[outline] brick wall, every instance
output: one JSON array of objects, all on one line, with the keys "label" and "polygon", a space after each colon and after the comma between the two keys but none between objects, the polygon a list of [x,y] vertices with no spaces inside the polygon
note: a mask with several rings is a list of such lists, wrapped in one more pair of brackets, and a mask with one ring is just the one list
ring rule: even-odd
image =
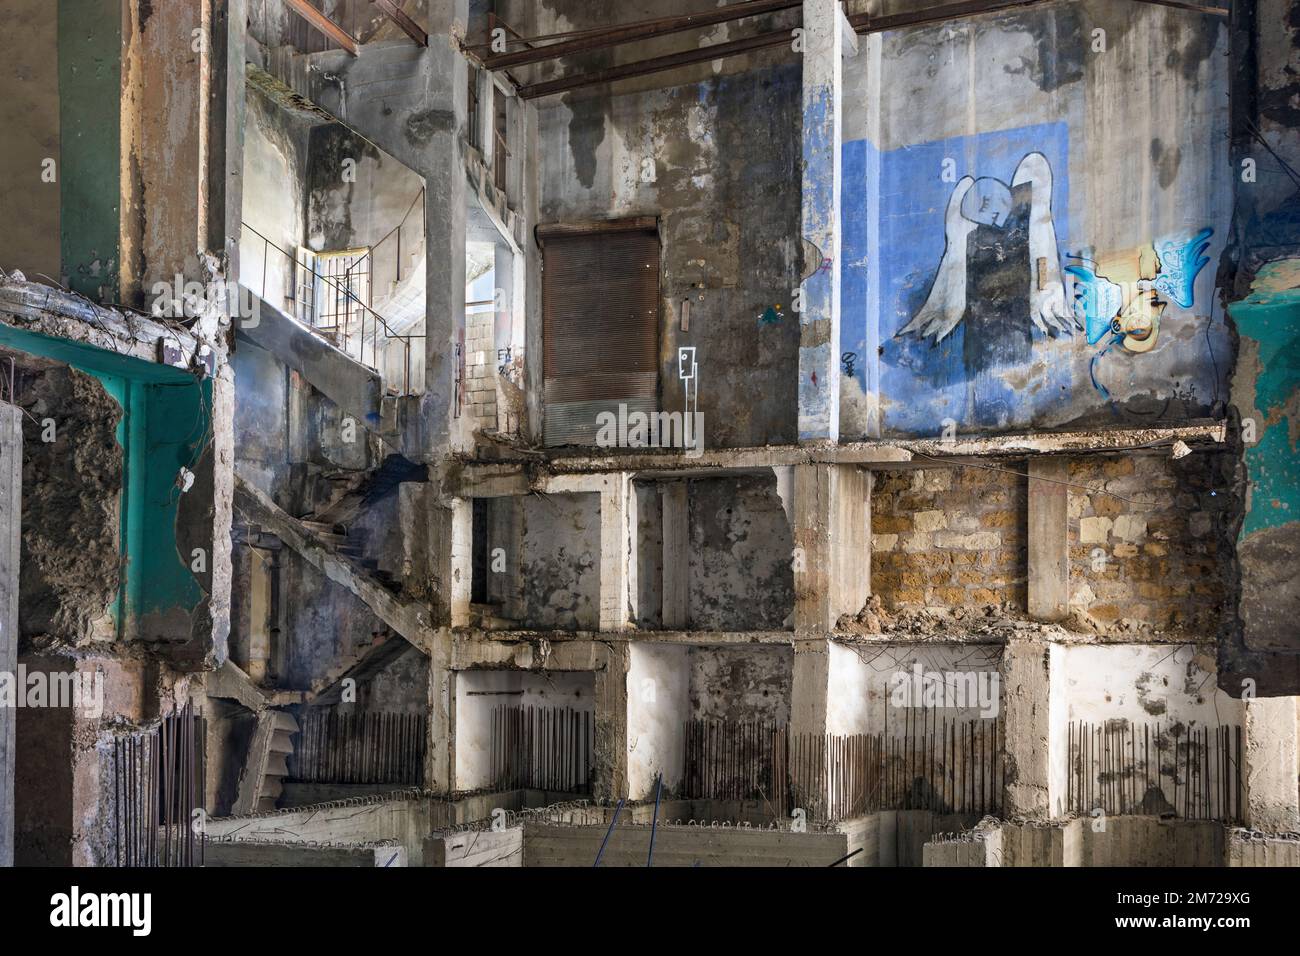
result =
[{"label": "brick wall", "polygon": [[1069,489],[1070,605],[1086,612],[1099,623],[1110,627],[1123,618],[1153,627],[1194,629],[1213,637],[1226,595],[1224,563],[1228,557],[1221,541],[1231,497],[1228,483],[1230,463],[1225,456],[1199,452],[1177,461],[1163,454],[1109,459],[1075,459],[1070,462],[1069,478],[1078,486]]},{"label": "brick wall", "polygon": [[480,312],[467,315],[465,354],[465,412],[477,421],[478,426],[493,429],[497,428],[496,359],[494,336],[495,315],[491,312]]},{"label": "brick wall", "polygon": [[877,472],[872,497],[872,589],[887,607],[1009,604],[1018,609],[1026,608],[1026,480],[1023,476],[981,467],[958,467],[913,471]]}]

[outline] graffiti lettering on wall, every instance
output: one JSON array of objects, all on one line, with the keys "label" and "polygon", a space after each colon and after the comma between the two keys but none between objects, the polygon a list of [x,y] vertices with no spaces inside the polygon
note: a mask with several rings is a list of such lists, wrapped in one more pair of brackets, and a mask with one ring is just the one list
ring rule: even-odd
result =
[{"label": "graffiti lettering on wall", "polygon": [[1170,301],[1185,309],[1193,306],[1195,279],[1210,259],[1205,254],[1214,230],[1205,227],[1193,235],[1156,240],[1152,245],[1156,260],[1156,272],[1152,277],[1143,276],[1132,282],[1116,282],[1098,273],[1096,261],[1084,255],[1071,256],[1078,262],[1066,266],[1066,272],[1074,279],[1074,309],[1077,320],[1083,324],[1088,345],[1095,346],[1106,340],[1090,361],[1090,376],[1093,385],[1103,397],[1109,399],[1109,392],[1098,378],[1098,362],[1115,348],[1134,355],[1150,352],[1158,341],[1162,314]]},{"label": "graffiti lettering on wall", "polygon": [[[944,220],[945,248],[925,303],[896,335],[914,334],[940,343],[961,324],[965,330],[964,359],[968,370],[976,374],[996,365],[1028,360],[1031,341],[1030,323],[1047,335],[1070,335],[1079,322],[1067,303],[1051,209],[1052,170],[1044,154],[1033,151],[1020,159],[1009,184],[995,178],[966,176],[957,182],[948,200]],[[1026,315],[1022,325],[1016,317]]]},{"label": "graffiti lettering on wall", "polygon": [[856,353],[851,351],[845,351],[841,357],[841,370],[843,375],[849,378],[853,378],[857,357]]}]

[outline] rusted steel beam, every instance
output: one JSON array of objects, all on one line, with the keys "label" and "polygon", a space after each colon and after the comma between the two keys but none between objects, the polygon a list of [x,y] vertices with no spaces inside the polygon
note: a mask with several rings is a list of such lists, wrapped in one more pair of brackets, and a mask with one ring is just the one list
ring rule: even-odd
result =
[{"label": "rusted steel beam", "polygon": [[301,16],[314,28],[335,42],[354,57],[358,54],[358,45],[357,40],[320,10],[313,6],[306,0],[285,0],[286,4]]},{"label": "rusted steel beam", "polygon": [[594,84],[674,69],[678,67],[736,55],[768,47],[792,43],[789,31],[775,31],[738,40],[699,48],[585,73],[572,74],[558,79],[524,86],[518,90],[522,99],[531,99]]},{"label": "rusted steel beam", "polygon": [[411,17],[406,14],[394,0],[371,0],[372,4],[376,7],[389,19],[396,24],[415,42],[421,46],[428,47],[428,34]]},{"label": "rusted steel beam", "polygon": [[[858,34],[869,34],[908,27],[945,22],[985,13],[992,13],[1049,3],[1055,0],[966,0],[962,2],[927,7],[920,10],[897,14],[874,16],[865,13],[853,15],[848,18],[851,25]],[[1148,3],[1212,15],[1228,16],[1229,10],[1219,7],[1205,6],[1180,0],[1134,0],[1134,2]]]},{"label": "rusted steel beam", "polygon": [[920,25],[950,21],[969,16],[1043,4],[1054,0],[965,0],[961,2],[929,7],[905,13],[877,16],[864,13],[849,16],[849,23],[858,34],[867,34]]},{"label": "rusted steel beam", "polygon": [[491,70],[538,62],[587,51],[665,35],[802,6],[797,0],[747,0],[705,12],[634,23],[583,34],[571,39],[549,45],[489,56],[484,59],[484,65]]}]

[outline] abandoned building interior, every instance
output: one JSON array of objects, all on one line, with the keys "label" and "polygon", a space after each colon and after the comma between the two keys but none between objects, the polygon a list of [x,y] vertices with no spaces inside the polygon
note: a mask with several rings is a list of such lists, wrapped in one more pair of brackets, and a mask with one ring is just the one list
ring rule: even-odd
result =
[{"label": "abandoned building interior", "polygon": [[826,866],[1299,866],[1300,838],[1300,2],[1285,0],[868,0],[6,0],[1,4],[0,459],[0,864],[107,867]]}]

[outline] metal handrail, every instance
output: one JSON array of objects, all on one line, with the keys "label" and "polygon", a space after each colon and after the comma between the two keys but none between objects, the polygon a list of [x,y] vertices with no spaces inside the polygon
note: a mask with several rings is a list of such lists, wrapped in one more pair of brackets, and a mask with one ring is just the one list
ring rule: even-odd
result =
[{"label": "metal handrail", "polygon": [[[295,268],[305,268],[308,273],[325,282],[332,284],[337,291],[341,291],[347,302],[356,304],[373,318],[372,337],[377,336],[380,328],[385,338],[402,342],[404,349],[404,376],[402,394],[410,394],[410,352],[411,340],[427,338],[425,334],[399,333],[393,331],[384,317],[364,302],[348,287],[340,282],[338,277],[323,275],[312,268],[303,266],[295,256],[282,248],[245,221],[241,221],[242,226],[264,241],[261,299],[266,300],[267,256],[269,249],[274,248],[293,264]],[[359,362],[378,372],[376,349],[372,343],[371,352],[375,359],[375,364],[366,363],[364,355],[366,335],[365,318],[363,314],[360,333]],[[310,331],[324,339],[329,340],[319,327],[298,322]],[[349,326],[345,317],[342,335],[345,353]]]}]

